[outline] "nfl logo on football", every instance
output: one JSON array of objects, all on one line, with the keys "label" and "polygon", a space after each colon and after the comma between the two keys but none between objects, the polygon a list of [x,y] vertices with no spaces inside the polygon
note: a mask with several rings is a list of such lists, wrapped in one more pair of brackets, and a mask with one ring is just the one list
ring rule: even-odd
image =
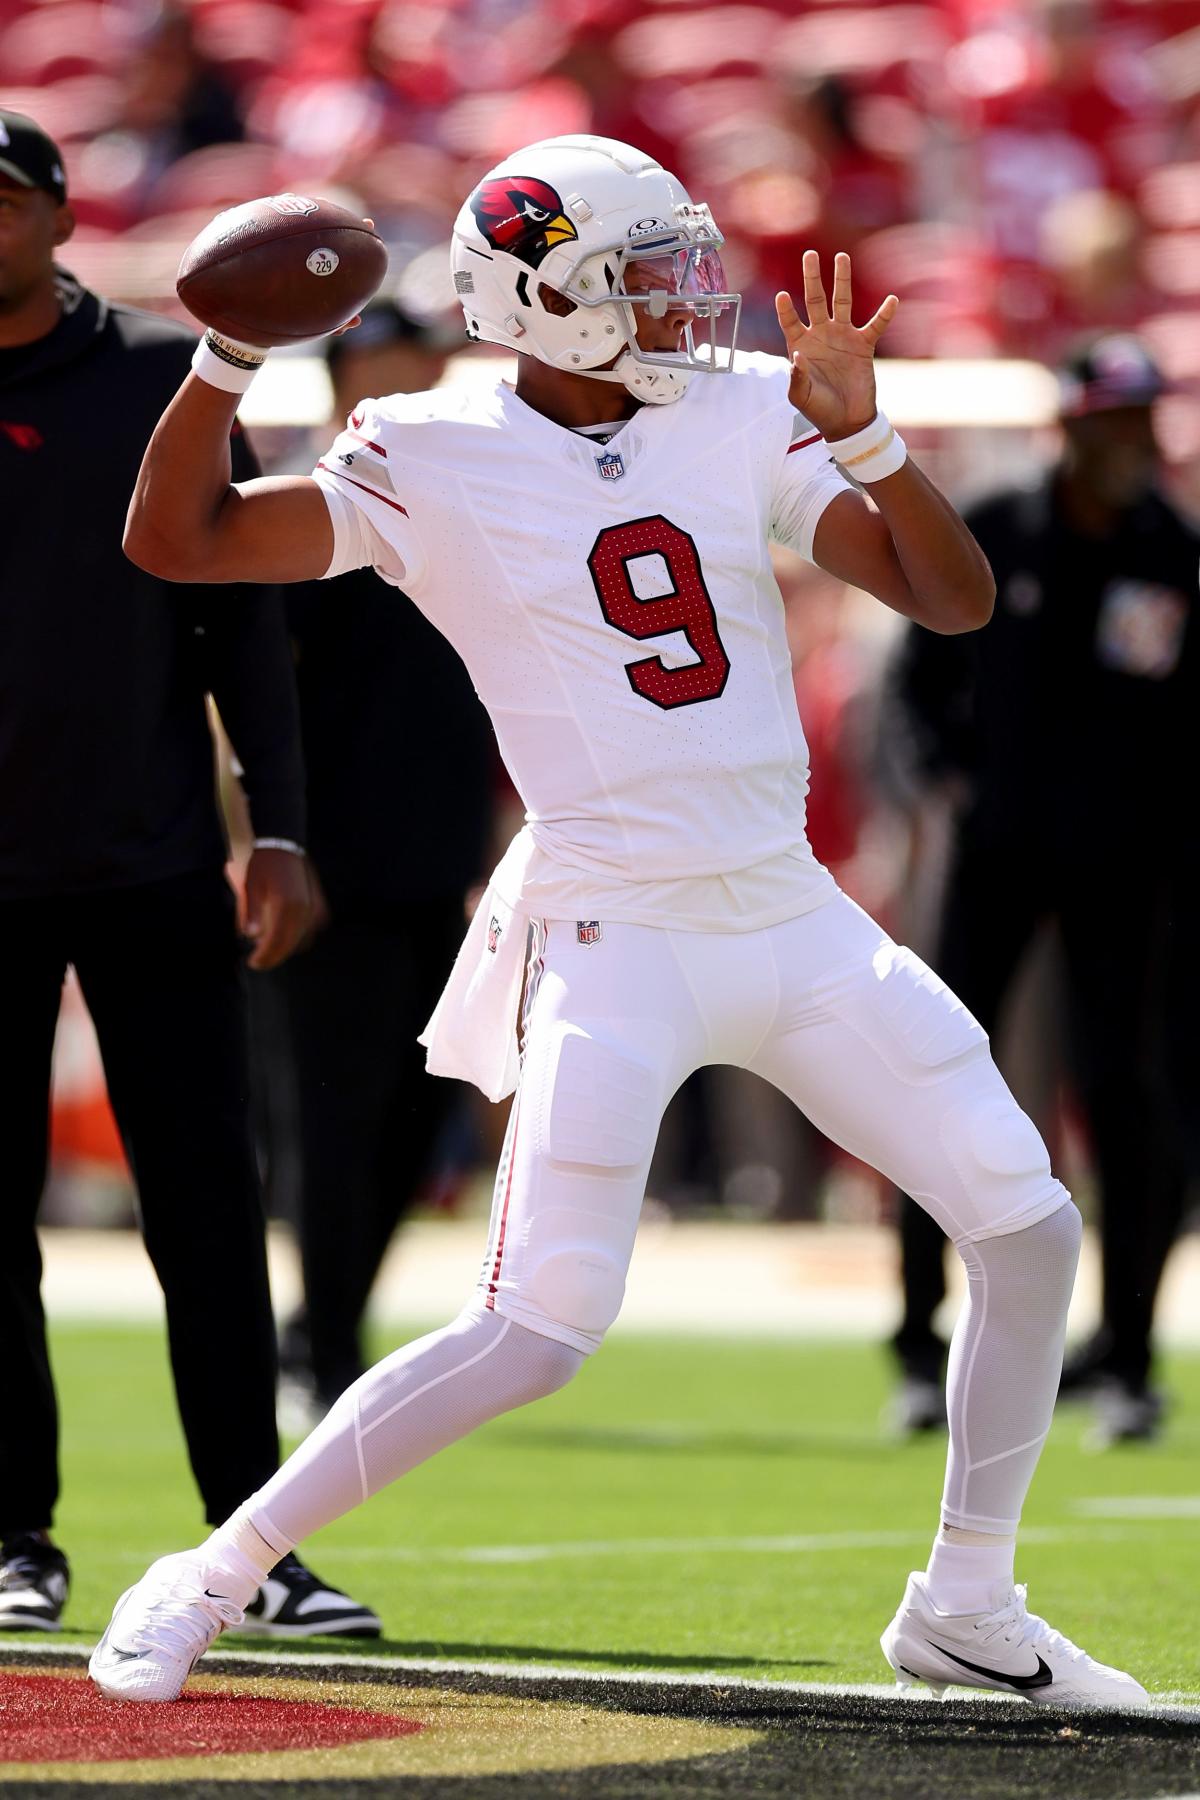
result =
[{"label": "nfl logo on football", "polygon": [[598,472],[602,478],[610,481],[620,479],[625,473],[623,459],[619,453],[607,452],[595,459]]},{"label": "nfl logo on football", "polygon": [[597,921],[577,921],[577,934],[578,942],[583,945],[590,945],[602,940],[602,924]]}]

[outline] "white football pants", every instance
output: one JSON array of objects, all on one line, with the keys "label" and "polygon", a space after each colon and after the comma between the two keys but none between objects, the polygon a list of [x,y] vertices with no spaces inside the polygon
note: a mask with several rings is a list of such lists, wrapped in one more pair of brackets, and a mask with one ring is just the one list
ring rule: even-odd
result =
[{"label": "white football pants", "polygon": [[952,1525],[996,1533],[1013,1532],[1053,1408],[1080,1235],[1080,1217],[1051,1171],[1042,1139],[1000,1078],[980,1025],[927,967],[841,894],[814,911],[757,933],[693,933],[605,923],[598,941],[582,942],[575,923],[536,924],[526,994],[523,1069],[505,1141],[479,1291],[455,1325],[396,1351],[354,1385],[296,1454],[243,1511],[268,1543],[284,1549],[486,1419],[564,1384],[618,1315],[655,1139],[666,1103],[687,1075],[705,1064],[732,1064],[757,1072],[789,1096],[829,1138],[887,1175],[935,1215],[967,1263],[969,1296],[955,1335],[949,1370],[950,1451],[942,1518]]}]

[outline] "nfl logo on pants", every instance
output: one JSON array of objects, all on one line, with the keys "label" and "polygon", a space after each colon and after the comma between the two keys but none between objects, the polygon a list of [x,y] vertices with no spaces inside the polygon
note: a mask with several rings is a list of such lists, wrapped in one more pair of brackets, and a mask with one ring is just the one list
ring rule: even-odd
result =
[{"label": "nfl logo on pants", "polygon": [[582,945],[590,945],[602,940],[602,924],[597,921],[577,921],[577,934],[578,942]]}]

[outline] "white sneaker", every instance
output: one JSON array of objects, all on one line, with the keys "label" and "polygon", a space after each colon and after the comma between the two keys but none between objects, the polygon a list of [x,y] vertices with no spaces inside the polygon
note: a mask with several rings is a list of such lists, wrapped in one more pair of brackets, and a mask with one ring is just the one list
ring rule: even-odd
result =
[{"label": "white sneaker", "polygon": [[881,1638],[881,1647],[902,1688],[924,1681],[939,1698],[948,1686],[967,1686],[1014,1694],[1036,1704],[1082,1707],[1144,1708],[1149,1695],[1130,1675],[1097,1662],[1038,1617],[1027,1612],[1025,1586],[994,1591],[995,1609],[981,1614],[955,1615],[938,1612],[929,1597],[924,1572],[911,1573],[901,1606]]},{"label": "white sneaker", "polygon": [[196,1550],[163,1557],[152,1565],[143,1578],[117,1601],[110,1623],[89,1661],[89,1675],[102,1692],[112,1698],[143,1702],[161,1702],[177,1700],[194,1665],[226,1626],[241,1625],[244,1612],[225,1594],[211,1590],[214,1578]]}]

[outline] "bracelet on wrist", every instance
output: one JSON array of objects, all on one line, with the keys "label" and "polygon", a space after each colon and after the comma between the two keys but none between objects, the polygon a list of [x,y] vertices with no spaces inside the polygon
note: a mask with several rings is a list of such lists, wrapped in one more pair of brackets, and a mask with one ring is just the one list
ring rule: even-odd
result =
[{"label": "bracelet on wrist", "polygon": [[875,418],[860,431],[844,439],[828,442],[828,448],[840,468],[858,482],[866,484],[883,479],[899,470],[907,458],[907,448],[902,438],[882,412],[877,412]]},{"label": "bracelet on wrist", "polygon": [[252,849],[257,850],[278,850],[301,857],[306,856],[306,851],[302,845],[293,840],[275,837],[257,837],[253,840]]},{"label": "bracelet on wrist", "polygon": [[265,348],[244,343],[209,328],[197,345],[191,366],[194,373],[209,384],[227,392],[239,394],[247,391],[255,375],[263,365],[268,353]]}]

